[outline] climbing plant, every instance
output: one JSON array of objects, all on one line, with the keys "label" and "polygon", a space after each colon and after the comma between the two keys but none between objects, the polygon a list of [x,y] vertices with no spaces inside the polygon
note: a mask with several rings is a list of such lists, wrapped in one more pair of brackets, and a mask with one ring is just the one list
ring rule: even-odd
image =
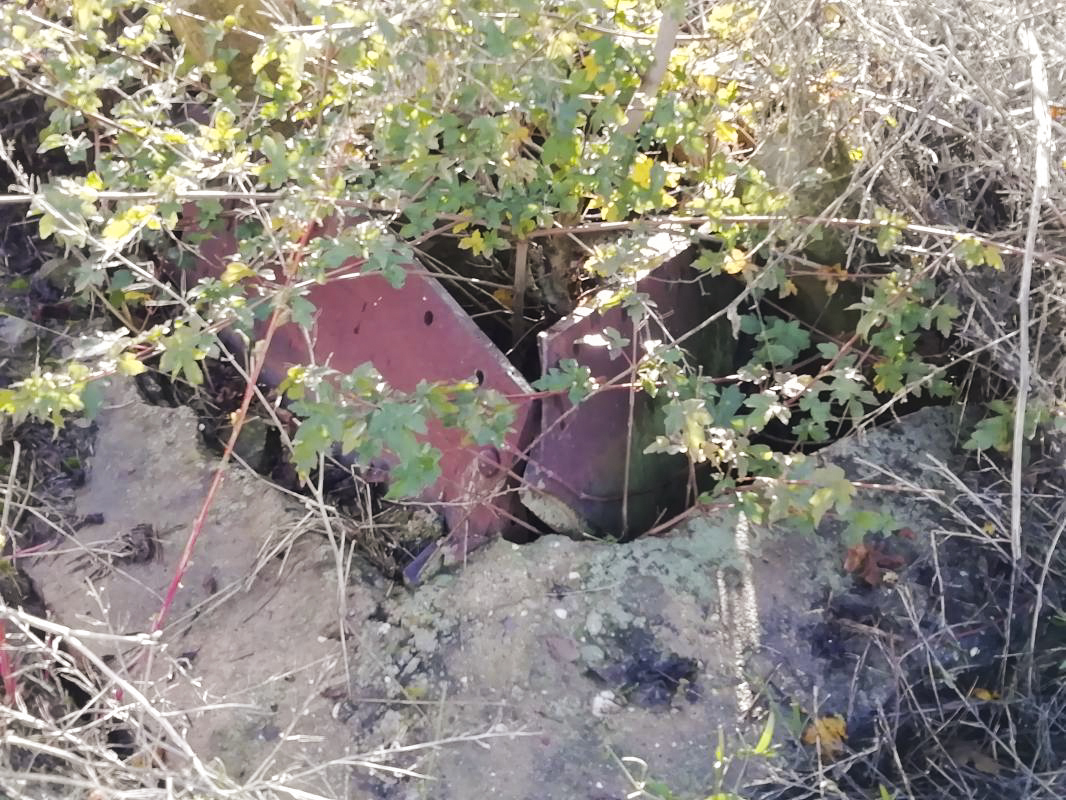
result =
[{"label": "climbing plant", "polygon": [[[472,258],[518,266],[521,247],[571,230],[612,234],[583,257],[586,271],[608,289],[602,303],[623,303],[639,327],[652,311],[636,285],[653,235],[704,248],[696,266],[710,275],[730,275],[745,288],[747,304],[729,307],[734,333],[754,342],[750,361],[729,377],[703,375],[670,342],[647,342],[633,376],[644,392],[664,399],[665,427],[648,451],[680,454],[715,471],[719,487],[770,518],[798,515],[815,522],[830,508],[846,513],[854,490],[846,480],[757,440],[769,425],[784,425],[799,442],[824,443],[844,426],[862,424],[885,402],[924,392],[941,397],[953,391],[942,370],[924,360],[918,343],[927,331],[947,336],[958,313],[918,261],[893,256],[906,241],[909,221],[893,209],[845,222],[885,258],[851,307],[856,323],[837,337],[758,307],[760,299],[785,300],[798,289],[782,258],[797,229],[791,186],[775,186],[753,159],[776,103],[730,73],[737,64],[766,59],[751,39],[763,13],[749,2],[718,3],[695,17],[680,3],[489,0],[424,3],[169,3],[152,0],[14,0],[0,7],[0,73],[15,89],[43,97],[49,115],[37,138],[40,153],[62,153],[69,166],[53,175],[28,174],[5,141],[14,194],[62,256],[68,292],[109,309],[117,326],[85,354],[42,364],[23,381],[0,391],[0,407],[17,421],[32,415],[60,424],[70,414],[93,410],[96,383],[116,373],[137,375],[155,355],[162,370],[195,385],[203,382],[203,359],[228,353],[217,334],[229,330],[247,344],[249,396],[261,363],[253,327],[266,322],[267,339],[285,321],[312,327],[311,288],[345,273],[378,273],[400,286],[416,245],[447,236]],[[319,364],[293,370],[280,387],[301,420],[290,441],[295,464],[305,478],[334,444],[364,460],[389,452],[400,461],[390,488],[394,497],[411,496],[438,477],[438,455],[422,436],[431,420],[463,430],[474,443],[500,443],[514,417],[506,399],[469,381],[398,392],[368,364],[342,376]],[[237,250],[221,275],[175,283],[164,273],[196,264],[196,247],[236,216]],[[538,388],[580,401],[597,387],[575,362],[548,373]],[[968,265],[1002,266],[997,248],[974,237],[943,243]],[[840,264],[822,264],[818,276],[828,296],[852,277]],[[841,132],[843,150],[858,163],[863,149]],[[359,217],[360,221],[329,235],[328,219]],[[769,55],[768,74],[787,77]]]}]

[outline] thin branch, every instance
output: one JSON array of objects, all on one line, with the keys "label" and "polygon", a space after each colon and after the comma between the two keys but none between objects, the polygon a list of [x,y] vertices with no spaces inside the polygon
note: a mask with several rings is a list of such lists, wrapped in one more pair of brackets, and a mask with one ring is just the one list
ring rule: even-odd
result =
[{"label": "thin branch", "polygon": [[671,55],[675,46],[682,22],[683,4],[674,0],[663,10],[654,46],[652,63],[643,78],[638,91],[634,94],[626,111],[626,121],[619,131],[626,136],[633,136],[638,130],[646,117],[668,68]]},{"label": "thin branch", "polygon": [[1012,451],[1011,486],[1011,542],[1013,559],[1017,565],[1022,557],[1022,468],[1026,407],[1030,389],[1031,361],[1029,333],[1030,306],[1029,299],[1040,214],[1050,184],[1049,170],[1051,131],[1047,73],[1042,53],[1034,31],[1027,23],[1019,30],[1022,42],[1029,54],[1033,96],[1032,104],[1036,127],[1034,162],[1034,179],[1020,285],[1018,292],[1019,322],[1019,355],[1018,393],[1016,398]]},{"label": "thin branch", "polygon": [[[161,630],[175,599],[214,500],[225,476],[226,467],[235,447],[256,390],[256,386],[274,335],[283,322],[286,315],[285,305],[278,303],[272,313],[264,337],[252,349],[252,363],[241,404],[233,418],[231,432],[198,515],[194,522],[160,609],[152,625],[152,632]],[[286,270],[287,277],[292,277],[316,226],[314,222],[309,222],[306,227],[298,248]]]}]

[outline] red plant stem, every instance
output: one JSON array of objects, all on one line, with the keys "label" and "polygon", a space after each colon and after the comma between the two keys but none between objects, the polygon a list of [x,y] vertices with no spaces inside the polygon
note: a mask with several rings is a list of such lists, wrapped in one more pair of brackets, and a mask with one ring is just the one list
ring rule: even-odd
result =
[{"label": "red plant stem", "polygon": [[0,678],[3,684],[5,698],[5,702],[10,705],[14,705],[17,688],[12,662],[7,644],[6,633],[6,621],[0,618]]},{"label": "red plant stem", "polygon": [[265,356],[282,316],[282,308],[275,308],[271,316],[266,333],[260,343],[262,349],[253,359],[241,404],[232,420],[231,432],[200,510],[194,522],[160,609],[152,625],[152,633],[161,630],[178,592],[215,497],[223,481],[227,465],[242,428],[255,393],[254,389],[265,360]]},{"label": "red plant stem", "polygon": [[[273,309],[264,337],[251,349],[252,360],[241,404],[232,419],[231,432],[199,512],[194,522],[160,609],[153,622],[151,631],[154,633],[162,629],[179,590],[216,495],[224,480],[225,472],[255,394],[255,389],[274,335],[287,315],[287,307],[279,304]],[[308,241],[317,225],[312,221],[305,229],[298,246],[286,270],[287,280],[291,280],[301,260]]]}]

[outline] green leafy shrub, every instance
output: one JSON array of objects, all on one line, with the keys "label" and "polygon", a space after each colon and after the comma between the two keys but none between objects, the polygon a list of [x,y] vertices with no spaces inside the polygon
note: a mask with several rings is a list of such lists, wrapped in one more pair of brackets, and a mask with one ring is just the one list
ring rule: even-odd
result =
[{"label": "green leafy shrub", "polygon": [[[216,334],[228,328],[251,342],[254,322],[271,317],[310,326],[315,311],[307,292],[352,259],[400,286],[416,246],[434,237],[450,237],[469,255],[500,265],[517,246],[570,232],[628,232],[612,242],[596,244],[584,268],[608,289],[603,305],[622,304],[639,327],[654,311],[635,283],[650,268],[648,241],[666,231],[680,243],[708,243],[696,265],[710,275],[730,275],[745,288],[748,305],[729,309],[735,333],[754,342],[751,358],[730,376],[705,375],[671,342],[644,342],[633,380],[662,404],[666,426],[647,451],[674,453],[710,467],[724,491],[739,491],[769,519],[800,510],[815,522],[830,508],[845,512],[851,496],[841,476],[818,472],[790,479],[803,460],[756,441],[772,426],[784,426],[798,442],[824,443],[847,426],[865,421],[887,399],[952,392],[941,371],[922,360],[917,344],[924,331],[947,336],[958,310],[938,295],[924,270],[902,258],[886,262],[851,308],[859,320],[850,339],[838,340],[801,321],[762,312],[762,301],[784,301],[798,290],[782,256],[792,233],[788,193],[773,185],[749,157],[771,112],[767,98],[718,73],[723,52],[747,53],[758,14],[747,2],[718,4],[704,21],[706,35],[666,39],[642,32],[666,28],[682,8],[636,3],[447,2],[414,7],[300,0],[291,19],[252,22],[234,9],[206,18],[148,0],[80,0],[74,4],[18,1],[0,8],[0,73],[16,86],[45,97],[49,116],[40,134],[40,151],[62,151],[77,170],[66,177],[28,176],[11,166],[41,233],[67,255],[72,291],[103,300],[125,329],[101,360],[45,368],[0,394],[0,408],[17,419],[30,415],[54,420],[84,410],[86,389],[117,371],[135,375],[145,357],[160,355],[160,368],[195,385],[203,381],[202,361],[220,352]],[[439,455],[421,437],[431,419],[463,430],[474,443],[500,442],[513,416],[504,399],[471,383],[425,384],[407,394],[388,387],[369,364],[346,376],[316,367],[293,370],[282,387],[303,421],[292,442],[295,464],[305,476],[335,442],[364,460],[388,451],[401,461],[391,492],[397,497],[415,494],[437,477]],[[199,242],[236,213],[239,251],[220,277],[201,279],[183,293],[163,279],[159,264],[188,265]],[[889,257],[907,237],[907,219],[880,208],[872,220],[860,221],[878,254]],[[537,388],[579,400],[598,389],[577,362],[549,371]],[[967,264],[1001,265],[997,251],[981,240],[946,241]],[[361,216],[335,236],[312,237],[320,221]],[[820,272],[828,296],[850,276],[836,264]],[[174,312],[165,322],[133,312],[150,302]],[[628,345],[615,330],[612,347]]]}]

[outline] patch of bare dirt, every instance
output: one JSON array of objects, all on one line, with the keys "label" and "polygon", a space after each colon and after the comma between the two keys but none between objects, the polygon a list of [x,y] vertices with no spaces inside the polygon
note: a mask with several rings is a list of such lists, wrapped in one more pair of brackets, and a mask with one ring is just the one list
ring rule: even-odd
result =
[{"label": "patch of bare dirt", "polygon": [[[615,757],[639,756],[681,796],[709,791],[719,728],[757,737],[765,721],[764,699],[794,704],[804,712],[838,712],[859,723],[890,700],[892,686],[877,659],[855,662],[872,637],[907,638],[888,612],[857,618],[853,608],[891,609],[902,585],[921,598],[933,598],[921,568],[929,552],[915,545],[895,571],[892,585],[865,586],[843,570],[846,548],[838,530],[813,537],[759,529],[727,516],[698,518],[666,538],[641,539],[623,546],[548,536],[522,547],[499,540],[473,554],[467,564],[440,571],[415,589],[402,589],[350,556],[358,527],[334,514],[328,534],[321,513],[306,498],[280,491],[246,469],[231,467],[223,484],[151,667],[121,651],[107,653],[135,679],[146,678],[205,765],[239,784],[267,788],[283,784],[328,797],[551,800],[623,798],[631,788]],[[129,633],[149,630],[217,461],[198,445],[197,421],[190,409],[147,406],[128,383],[107,396],[85,488],[75,495],[78,515],[98,521],[57,539],[27,565],[55,620],[80,629]],[[947,410],[929,409],[924,424],[934,432],[874,432],[854,448],[825,455],[862,473],[861,453],[889,470],[927,450],[943,455],[953,448]],[[913,530],[930,530],[937,509],[910,494],[894,508]]]}]

